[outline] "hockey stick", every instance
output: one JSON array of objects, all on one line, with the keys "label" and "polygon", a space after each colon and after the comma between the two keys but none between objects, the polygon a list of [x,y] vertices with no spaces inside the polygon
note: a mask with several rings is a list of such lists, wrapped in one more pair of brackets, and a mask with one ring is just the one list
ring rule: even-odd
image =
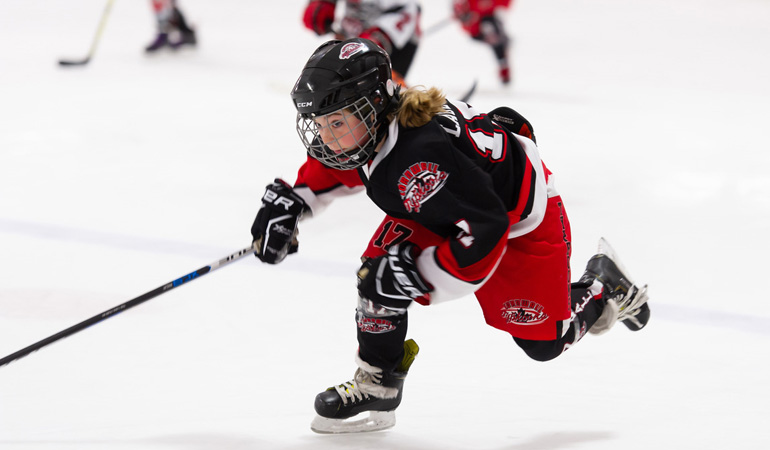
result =
[{"label": "hockey stick", "polygon": [[[422,36],[427,36],[439,31],[449,24],[454,20],[454,16],[449,16],[429,26],[422,31]],[[335,39],[344,40],[346,36],[338,26],[333,26],[332,31],[335,35]]]},{"label": "hockey stick", "polygon": [[114,0],[107,0],[107,3],[103,11],[97,30],[95,37],[94,37],[88,54],[84,59],[78,60],[59,60],[59,64],[62,66],[79,66],[87,64],[91,59],[93,57],[109,15],[109,13],[114,2]]},{"label": "hockey stick", "polygon": [[423,30],[423,35],[426,36],[434,33],[442,29],[453,21],[455,17],[451,16],[446,18],[445,18],[440,21],[435,23]]},{"label": "hockey stick", "polygon": [[1,367],[30,354],[52,343],[76,333],[116,315],[128,309],[147,301],[186,283],[231,263],[255,251],[255,246],[241,250],[170,282],[124,303],[81,322],[18,351],[0,359],[0,367]]},{"label": "hockey stick", "polygon": [[478,80],[474,79],[473,83],[469,90],[460,98],[460,100],[467,103],[475,92],[477,86]]}]

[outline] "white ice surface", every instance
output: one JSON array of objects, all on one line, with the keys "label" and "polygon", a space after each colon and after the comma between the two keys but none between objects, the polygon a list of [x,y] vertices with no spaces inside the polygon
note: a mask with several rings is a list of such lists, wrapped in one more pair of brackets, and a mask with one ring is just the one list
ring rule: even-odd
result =
[{"label": "white ice surface", "polygon": [[[301,228],[300,253],[271,268],[249,257],[50,346],[0,369],[0,450],[55,449],[438,449],[770,449],[768,238],[770,214],[770,4],[765,0],[518,0],[505,19],[515,39],[513,88],[499,87],[490,50],[462,35],[455,23],[425,38],[408,79],[412,84],[437,85],[456,97],[479,78],[474,107],[513,106],[532,121],[544,159],[553,171],[572,220],[574,244],[573,270],[578,275],[600,236],[608,237],[637,281],[649,283],[653,317],[647,329],[635,334],[620,326],[602,337],[589,336],[552,363],[531,362],[505,334],[487,327],[473,298],[411,311],[410,334],[422,347],[409,378],[395,429],[365,436],[320,436],[309,431],[315,393],[351,377],[355,367],[354,278],[357,260],[381,214],[362,196],[344,200]],[[303,28],[300,20],[305,1],[184,0],[179,3],[200,32],[197,52],[148,58],[140,51],[154,33],[148,0],[116,2],[95,58],[86,68],[59,68],[56,60],[86,55],[106,0],[4,0],[0,2],[0,358],[249,245],[249,229],[265,185],[277,175],[292,180],[304,154],[294,130],[294,112],[288,94],[305,60],[322,40]],[[449,1],[425,0],[423,26],[434,24],[449,14]]]}]

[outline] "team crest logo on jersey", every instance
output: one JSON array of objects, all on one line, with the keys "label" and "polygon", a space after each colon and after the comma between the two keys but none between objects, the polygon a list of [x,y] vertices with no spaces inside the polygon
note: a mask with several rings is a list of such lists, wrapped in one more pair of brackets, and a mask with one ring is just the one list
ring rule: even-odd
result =
[{"label": "team crest logo on jersey", "polygon": [[408,212],[420,212],[421,205],[428,200],[440,190],[445,184],[449,174],[439,170],[438,164],[429,162],[421,162],[413,165],[408,169],[402,173],[398,183],[398,188],[405,207]]},{"label": "team crest logo on jersey", "polygon": [[544,307],[538,303],[530,300],[522,299],[513,299],[503,304],[502,311],[502,317],[509,323],[524,325],[535,325],[545,322],[549,316],[543,312]]},{"label": "team crest logo on jersey", "polygon": [[358,53],[366,50],[366,46],[361,43],[353,42],[344,45],[341,49],[339,59],[348,59],[354,55]]},{"label": "team crest logo on jersey", "polygon": [[357,324],[362,333],[380,334],[388,332],[396,329],[392,322],[384,319],[377,319],[363,317],[358,320]]}]

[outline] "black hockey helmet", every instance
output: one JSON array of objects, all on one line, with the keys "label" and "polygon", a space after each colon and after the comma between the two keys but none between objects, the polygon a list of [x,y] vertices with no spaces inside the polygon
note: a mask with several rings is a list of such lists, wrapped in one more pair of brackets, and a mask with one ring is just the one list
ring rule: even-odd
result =
[{"label": "black hockey helmet", "polygon": [[[310,156],[329,167],[345,170],[353,169],[364,165],[371,157],[377,144],[385,134],[385,127],[381,125],[387,121],[387,117],[398,105],[398,89],[392,80],[390,59],[386,52],[375,43],[366,39],[355,38],[343,41],[335,40],[326,42],[315,51],[307,62],[291,93],[297,112],[297,130]],[[328,136],[325,143],[321,138],[321,129],[327,126],[320,118],[334,113],[358,119],[354,124],[344,120],[342,130],[359,135],[354,146],[343,147],[335,137],[330,143]],[[363,130],[365,126],[365,134],[361,136]]]}]

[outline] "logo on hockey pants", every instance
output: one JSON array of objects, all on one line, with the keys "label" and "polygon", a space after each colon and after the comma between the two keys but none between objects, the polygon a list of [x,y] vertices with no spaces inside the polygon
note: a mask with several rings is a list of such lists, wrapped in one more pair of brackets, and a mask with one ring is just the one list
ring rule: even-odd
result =
[{"label": "logo on hockey pants", "polygon": [[543,310],[543,306],[536,302],[524,299],[514,299],[504,303],[502,309],[502,317],[509,323],[524,325],[535,325],[545,322],[549,317]]},{"label": "logo on hockey pants", "polygon": [[395,330],[396,328],[391,321],[383,319],[370,318],[366,317],[360,317],[357,323],[360,330],[365,333],[380,334]]}]

